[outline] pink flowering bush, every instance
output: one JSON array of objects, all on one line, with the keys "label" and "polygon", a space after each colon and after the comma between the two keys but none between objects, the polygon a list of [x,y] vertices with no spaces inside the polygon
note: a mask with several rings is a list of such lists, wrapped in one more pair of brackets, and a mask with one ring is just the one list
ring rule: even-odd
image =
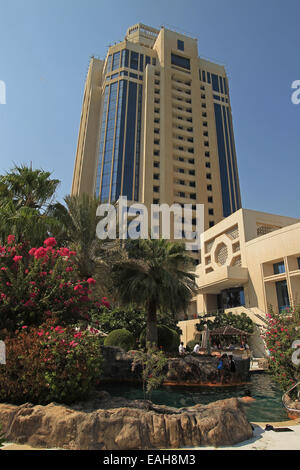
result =
[{"label": "pink flowering bush", "polygon": [[6,338],[6,365],[0,365],[0,402],[4,401],[17,404],[28,402],[46,404],[52,401],[69,404],[79,400],[86,399],[98,382],[101,371],[102,359],[100,349],[100,338],[93,329],[83,330],[57,325],[53,320],[49,320],[38,328],[25,325],[12,336]]},{"label": "pink flowering bush", "polygon": [[12,332],[24,325],[31,326],[38,326],[50,318],[54,318],[57,324],[65,325],[79,323],[88,323],[92,314],[110,307],[107,299],[97,301],[93,296],[93,287],[96,281],[92,278],[84,279],[79,279],[78,271],[73,260],[76,253],[65,247],[57,248],[55,237],[51,237],[44,241],[44,246],[38,247],[30,247],[28,243],[16,244],[14,235],[9,235],[6,246],[0,246],[0,330],[5,329]]},{"label": "pink flowering bush", "polygon": [[300,368],[295,366],[292,361],[292,355],[294,351],[291,346],[296,339],[300,339],[300,316],[299,309],[294,309],[289,312],[277,314],[272,312],[268,314],[268,328],[264,335],[265,342],[270,353],[269,361],[270,371],[276,381],[284,391],[285,390],[289,389],[295,382],[300,380]]}]

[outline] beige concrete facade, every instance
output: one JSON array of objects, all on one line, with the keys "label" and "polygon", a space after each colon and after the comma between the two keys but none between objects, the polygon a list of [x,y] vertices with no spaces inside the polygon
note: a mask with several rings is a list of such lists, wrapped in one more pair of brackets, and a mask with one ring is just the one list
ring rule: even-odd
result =
[{"label": "beige concrete facade", "polygon": [[[212,226],[241,207],[241,203],[227,75],[224,67],[200,58],[198,54],[197,40],[167,29],[163,27],[159,30],[139,24],[129,28],[124,41],[109,48],[105,61],[91,60],[85,88],[72,188],[72,194],[90,193],[95,194],[103,201],[113,202],[122,194],[130,200],[142,202],[148,207],[154,203],[205,204],[205,228]],[[136,86],[141,95],[141,104],[131,91]],[[109,115],[112,100],[117,103],[115,115]],[[109,126],[115,129],[114,134]]]},{"label": "beige concrete facade", "polygon": [[292,218],[244,209],[241,209],[213,227],[205,231],[203,239],[203,249],[202,262],[196,268],[198,288],[198,293],[193,302],[190,309],[190,316],[217,311],[219,309],[231,309],[239,306],[234,304],[219,306],[218,301],[218,295],[229,289],[243,288],[244,294],[244,307],[253,309],[257,308],[263,312],[267,312],[270,306],[277,312],[279,308],[276,287],[277,281],[286,281],[289,305],[292,306],[300,303],[300,243],[300,219]]},{"label": "beige concrete facade", "polygon": [[250,339],[257,356],[264,356],[264,346],[260,337],[261,328],[265,327],[266,314],[271,307],[274,312],[300,305],[300,219],[292,218],[244,209],[241,209],[204,232],[202,251],[202,262],[196,268],[198,291],[190,306],[188,314],[188,319],[180,321],[179,325],[183,332],[182,339],[186,343],[195,338],[196,331],[195,326],[199,321],[198,317],[208,314],[215,315],[218,311],[231,312],[238,315],[244,312],[250,317],[255,324],[255,334]]},{"label": "beige concrete facade", "polygon": [[98,156],[97,151],[99,143],[99,118],[101,110],[101,99],[102,93],[101,86],[103,66],[103,61],[92,58],[90,64],[85,86],[79,133],[71,193],[74,194],[84,194],[82,193],[92,194],[96,179],[97,161]]}]

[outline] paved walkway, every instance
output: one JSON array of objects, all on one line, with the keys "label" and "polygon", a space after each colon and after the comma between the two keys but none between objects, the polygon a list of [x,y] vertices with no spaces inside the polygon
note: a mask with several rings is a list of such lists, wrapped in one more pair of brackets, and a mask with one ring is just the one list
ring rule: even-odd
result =
[{"label": "paved walkway", "polygon": [[[220,450],[300,450],[300,418],[296,420],[291,420],[284,422],[252,423],[254,427],[253,437],[246,441],[240,443],[233,446],[223,447],[216,449],[212,447],[201,447],[196,449],[203,450],[213,450],[211,449]],[[265,431],[266,424],[270,424],[275,428],[288,428],[292,430],[292,432],[287,432]]]}]

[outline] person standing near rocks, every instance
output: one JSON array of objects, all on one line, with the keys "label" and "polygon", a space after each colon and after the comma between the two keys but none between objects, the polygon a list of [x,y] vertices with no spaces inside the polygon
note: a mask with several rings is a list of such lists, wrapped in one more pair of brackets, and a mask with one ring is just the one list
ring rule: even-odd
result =
[{"label": "person standing near rocks", "polygon": [[199,343],[196,343],[193,350],[194,353],[198,354],[200,350],[200,346]]},{"label": "person standing near rocks", "polygon": [[229,362],[227,354],[223,354],[219,360],[218,363],[217,367],[219,372],[220,380],[221,383],[223,383],[225,375],[227,375],[227,377],[230,370]]},{"label": "person standing near rocks", "polygon": [[184,343],[182,341],[179,346],[179,353],[180,355],[184,355],[185,353]]}]

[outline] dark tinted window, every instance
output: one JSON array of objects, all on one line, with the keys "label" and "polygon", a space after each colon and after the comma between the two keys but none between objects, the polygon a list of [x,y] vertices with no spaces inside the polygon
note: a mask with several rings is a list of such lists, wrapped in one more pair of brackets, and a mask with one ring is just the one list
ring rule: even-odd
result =
[{"label": "dark tinted window", "polygon": [[137,70],[138,70],[138,53],[137,53],[133,51],[131,51],[130,62],[130,68]]},{"label": "dark tinted window", "polygon": [[174,65],[190,70],[190,59],[180,56],[179,56],[175,54],[171,54],[171,61],[172,65]]},{"label": "dark tinted window", "polygon": [[184,41],[180,40],[177,40],[177,46],[178,50],[184,51]]},{"label": "dark tinted window", "polygon": [[212,82],[212,87],[214,91],[220,92],[219,87],[219,83],[218,76],[214,74],[211,74]]}]

